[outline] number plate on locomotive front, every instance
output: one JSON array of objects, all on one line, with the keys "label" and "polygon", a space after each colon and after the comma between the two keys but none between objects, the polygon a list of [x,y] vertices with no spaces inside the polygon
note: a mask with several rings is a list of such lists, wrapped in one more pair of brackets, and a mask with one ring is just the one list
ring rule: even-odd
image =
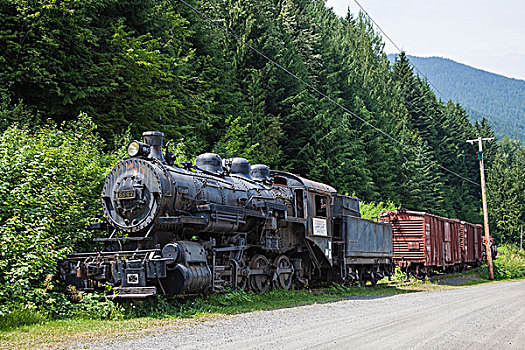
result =
[{"label": "number plate on locomotive front", "polygon": [[136,196],[135,188],[130,190],[123,190],[117,191],[117,198],[120,199],[134,199]]}]

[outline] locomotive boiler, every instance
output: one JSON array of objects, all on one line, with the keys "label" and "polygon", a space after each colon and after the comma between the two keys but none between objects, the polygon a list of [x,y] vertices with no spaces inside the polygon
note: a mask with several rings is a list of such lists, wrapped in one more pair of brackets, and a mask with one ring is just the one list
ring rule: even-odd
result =
[{"label": "locomotive boiler", "polygon": [[313,281],[358,281],[374,283],[392,272],[392,230],[389,224],[360,218],[358,199],[337,193],[332,187],[290,173],[272,170],[261,164],[253,166],[244,158],[222,159],[218,154],[208,153],[197,156],[195,164],[188,162],[176,165],[174,155],[167,151],[163,153],[163,133],[155,131],[143,133],[143,142],[133,141],[128,144],[129,157],[116,164],[106,179],[101,196],[107,223],[97,223],[94,228],[107,228],[108,237],[95,239],[104,245],[98,252],[71,254],[61,265],[61,274],[64,279],[82,289],[98,288],[108,283],[114,286],[118,297],[143,297],[154,295],[196,294],[211,291],[222,291],[226,288],[263,292],[272,287],[289,289],[293,283],[307,284]]}]

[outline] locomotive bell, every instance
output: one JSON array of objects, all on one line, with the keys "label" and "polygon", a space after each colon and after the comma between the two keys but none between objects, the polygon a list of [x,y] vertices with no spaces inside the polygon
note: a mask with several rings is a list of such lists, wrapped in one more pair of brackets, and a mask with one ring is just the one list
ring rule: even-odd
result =
[{"label": "locomotive bell", "polygon": [[144,142],[150,146],[150,151],[149,158],[155,158],[161,161],[164,161],[164,157],[162,151],[163,137],[163,133],[158,131],[145,131],[143,135]]},{"label": "locomotive bell", "polygon": [[230,174],[252,179],[251,172],[251,167],[249,161],[244,158],[233,158],[231,161]]}]

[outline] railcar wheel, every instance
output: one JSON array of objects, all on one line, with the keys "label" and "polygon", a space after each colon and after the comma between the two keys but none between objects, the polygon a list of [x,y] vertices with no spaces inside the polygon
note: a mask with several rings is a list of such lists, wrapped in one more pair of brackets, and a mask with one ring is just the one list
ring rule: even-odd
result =
[{"label": "railcar wheel", "polygon": [[252,274],[250,276],[250,286],[253,291],[260,293],[264,293],[269,289],[270,285],[270,280],[267,272],[269,265],[268,259],[262,255],[256,255],[251,259],[250,264],[250,269]]},{"label": "railcar wheel", "polygon": [[274,261],[274,265],[276,266],[276,270],[274,276],[273,282],[275,287],[280,288],[287,290],[290,288],[292,283],[294,270],[293,264],[292,264],[290,259],[285,255],[279,255]]},{"label": "railcar wheel", "polygon": [[359,274],[360,279],[359,280],[359,284],[364,288],[369,280],[372,284],[374,279],[372,273],[372,271],[365,267],[364,267],[360,269]]}]

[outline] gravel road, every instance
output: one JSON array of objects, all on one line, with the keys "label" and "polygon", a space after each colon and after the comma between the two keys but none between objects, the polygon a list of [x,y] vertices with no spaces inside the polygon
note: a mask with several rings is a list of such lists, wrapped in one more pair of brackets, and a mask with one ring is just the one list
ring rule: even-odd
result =
[{"label": "gravel road", "polygon": [[104,343],[77,344],[77,348],[103,349],[257,349],[489,349],[525,349],[525,281],[497,283],[454,289],[449,289],[382,297],[364,298],[292,308],[248,313],[232,316],[218,317],[197,321],[175,323],[173,328],[157,330],[137,338],[124,338]]}]

